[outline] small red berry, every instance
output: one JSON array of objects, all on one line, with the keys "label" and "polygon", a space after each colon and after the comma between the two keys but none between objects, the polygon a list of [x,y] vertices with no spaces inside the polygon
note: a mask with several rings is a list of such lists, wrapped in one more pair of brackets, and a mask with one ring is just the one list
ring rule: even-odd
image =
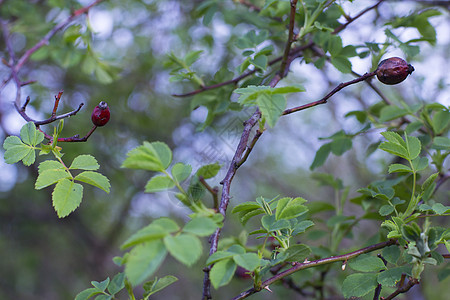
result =
[{"label": "small red berry", "polygon": [[402,59],[398,57],[391,57],[380,62],[377,68],[376,73],[377,77],[379,81],[385,84],[392,85],[399,83],[403,81],[414,71],[414,67]]},{"label": "small red berry", "polygon": [[108,106],[106,102],[102,101],[101,101],[98,106],[95,107],[92,113],[91,118],[92,121],[94,125],[99,126],[103,126],[109,121],[110,117],[110,111]]}]

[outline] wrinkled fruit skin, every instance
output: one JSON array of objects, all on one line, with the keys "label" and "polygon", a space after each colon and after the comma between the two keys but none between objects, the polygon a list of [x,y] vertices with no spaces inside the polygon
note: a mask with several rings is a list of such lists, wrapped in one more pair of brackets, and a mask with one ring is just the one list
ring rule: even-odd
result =
[{"label": "wrinkled fruit skin", "polygon": [[393,58],[386,59],[380,62],[376,71],[376,75],[379,81],[385,84],[392,85],[397,84],[403,81],[414,71],[414,67],[402,59],[398,57],[391,57]]},{"label": "wrinkled fruit skin", "polygon": [[110,111],[108,106],[106,102],[102,101],[101,101],[98,106],[95,107],[92,113],[91,118],[93,124],[100,127],[103,126],[109,121],[110,117]]}]

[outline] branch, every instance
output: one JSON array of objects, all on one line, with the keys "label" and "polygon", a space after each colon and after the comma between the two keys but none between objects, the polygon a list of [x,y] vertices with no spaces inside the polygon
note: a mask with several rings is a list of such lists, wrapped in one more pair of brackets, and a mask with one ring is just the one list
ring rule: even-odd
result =
[{"label": "branch", "polygon": [[376,4],[367,8],[363,10],[354,17],[352,18],[347,19],[347,22],[336,28],[333,32],[333,34],[336,34],[340,32],[346,28],[349,25],[356,20],[369,11],[378,7],[381,3],[385,1],[386,0],[379,0]]},{"label": "branch", "polygon": [[358,256],[362,254],[371,252],[397,243],[396,240],[391,239],[391,240],[366,247],[353,252],[348,253],[343,255],[325,258],[309,262],[299,263],[292,267],[262,282],[258,289],[252,288],[248,290],[233,298],[233,300],[243,299],[268,287],[269,285],[298,271],[309,268],[332,263],[340,261],[347,261]]},{"label": "branch", "polygon": [[[407,284],[405,285],[402,284],[397,290],[390,295],[386,297],[383,297],[380,299],[385,300],[390,300],[394,298],[401,293],[405,293],[409,291],[414,285],[419,284],[419,280],[411,277],[409,277],[409,280]],[[404,276],[406,275],[401,275]]]},{"label": "branch", "polygon": [[299,0],[291,0],[290,3],[291,7],[290,14],[289,20],[290,18],[289,26],[288,39],[285,46],[284,55],[283,55],[280,69],[280,73],[284,76],[286,75],[287,67],[287,62],[289,57],[290,49],[291,51],[291,46],[294,41],[294,33],[295,17],[297,1]]},{"label": "branch", "polygon": [[371,73],[366,73],[360,77],[353,80],[347,82],[341,83],[334,89],[321,99],[307,104],[287,109],[281,115],[285,115],[313,107],[318,105],[327,103],[327,100],[336,93],[340,91],[342,89],[348,86],[368,79],[372,77],[377,73],[375,72],[369,72]]}]

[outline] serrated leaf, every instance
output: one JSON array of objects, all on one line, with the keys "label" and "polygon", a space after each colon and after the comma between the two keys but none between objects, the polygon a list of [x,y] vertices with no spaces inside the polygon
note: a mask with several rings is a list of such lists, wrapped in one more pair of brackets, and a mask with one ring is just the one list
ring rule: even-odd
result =
[{"label": "serrated leaf", "polygon": [[125,272],[126,276],[132,285],[136,286],[140,284],[157,270],[164,260],[167,254],[167,251],[162,241],[160,240],[156,240],[154,241],[145,243],[139,245],[135,247],[130,251],[126,261]]},{"label": "serrated leaf", "polygon": [[322,166],[325,162],[331,151],[331,143],[329,143],[322,145],[317,151],[312,164],[311,163],[310,169],[313,170],[318,167]]},{"label": "serrated leaf", "polygon": [[170,233],[176,232],[180,229],[178,225],[172,220],[167,218],[161,218],[156,220],[150,224],[139,230],[133,234],[121,245],[121,249],[125,249],[132,246],[142,243],[149,242],[156,240],[161,239]]},{"label": "serrated leaf", "polygon": [[176,163],[172,168],[171,172],[173,177],[176,181],[180,183],[187,179],[190,175],[192,171],[192,167],[189,165],[188,165],[181,163]]},{"label": "serrated leaf", "polygon": [[331,62],[334,67],[339,71],[343,73],[351,73],[352,69],[352,65],[348,58],[344,56],[337,56],[335,57],[331,57]]},{"label": "serrated leaf", "polygon": [[385,122],[393,120],[401,117],[409,113],[408,112],[407,110],[406,110],[393,105],[389,105],[382,108],[380,112],[380,117],[379,121],[381,122]]},{"label": "serrated leaf", "polygon": [[200,241],[196,236],[189,234],[179,234],[181,235],[173,236],[169,235],[164,238],[164,243],[167,249],[172,256],[182,263],[188,266],[192,266],[200,257],[202,253],[202,245]]},{"label": "serrated leaf", "polygon": [[48,160],[41,162],[38,167],[38,172],[41,173],[44,171],[49,170],[65,170],[65,168],[63,164],[58,161],[52,160]]},{"label": "serrated leaf", "polygon": [[304,205],[303,205],[306,201],[306,200],[300,197],[294,198],[284,197],[286,198],[279,199],[277,205],[275,217],[276,217],[276,220],[286,219],[290,219],[295,218],[303,214],[308,211],[308,208]]},{"label": "serrated leaf", "polygon": [[356,271],[365,272],[377,272],[381,270],[385,270],[387,268],[386,267],[381,259],[377,257],[366,254],[362,254],[354,259],[349,260],[349,264],[348,262],[349,267]]},{"label": "serrated leaf", "polygon": [[73,169],[90,170],[96,170],[100,167],[97,161],[93,156],[89,155],[78,155],[73,161],[69,169]]},{"label": "serrated leaf", "polygon": [[143,287],[145,291],[143,300],[147,300],[151,295],[165,288],[178,280],[175,276],[169,275],[166,276],[158,279],[158,278],[149,282],[146,282],[143,286]]},{"label": "serrated leaf", "polygon": [[110,280],[109,276],[108,278],[101,282],[93,281],[91,281],[91,284],[96,288],[101,291],[105,291],[110,281]]},{"label": "serrated leaf", "polygon": [[357,274],[352,274],[347,277],[344,281],[342,287],[343,296],[346,298],[355,297],[360,297],[364,296],[373,290],[378,286],[377,277],[378,273],[355,273]]},{"label": "serrated leaf", "polygon": [[140,146],[132,150],[127,153],[127,157],[123,163],[121,167],[136,169],[141,169],[153,171],[163,171],[167,169],[170,164],[172,160],[172,152],[166,144],[162,142],[145,142]]},{"label": "serrated leaf", "polygon": [[23,160],[24,165],[28,166],[35,162],[35,150],[29,146],[24,144],[17,136],[10,136],[5,139],[3,146],[5,150],[4,157],[6,163],[11,164],[17,163],[21,160]]},{"label": "serrated leaf", "polygon": [[125,287],[125,273],[122,272],[115,275],[109,284],[107,290],[108,288],[109,293],[110,293],[113,295],[117,293]]},{"label": "serrated leaf", "polygon": [[211,164],[205,165],[199,168],[196,173],[198,177],[202,177],[205,179],[207,179],[215,177],[219,171],[221,167],[221,165],[217,163],[213,163],[215,164]]},{"label": "serrated leaf", "polygon": [[450,148],[450,139],[446,137],[444,137],[438,136],[440,137],[435,137],[433,141],[432,148],[439,150],[447,150],[447,152]]},{"label": "serrated leaf", "polygon": [[186,232],[194,234],[200,236],[206,236],[210,235],[216,231],[217,227],[218,227],[216,222],[214,222],[211,218],[203,217],[196,217],[188,222],[183,229],[184,232]]},{"label": "serrated leaf", "polygon": [[401,252],[398,246],[394,245],[393,245],[383,248],[382,255],[384,259],[390,263],[395,265],[400,257]]},{"label": "serrated leaf", "polygon": [[379,214],[382,216],[386,216],[390,214],[394,211],[394,207],[390,205],[385,205],[381,206],[379,210]]},{"label": "serrated leaf", "polygon": [[266,228],[267,232],[269,232],[290,228],[290,224],[288,220],[284,219],[278,220],[279,221],[276,220],[274,215],[266,215],[261,218],[261,224],[265,230]]},{"label": "serrated leaf", "polygon": [[424,182],[421,187],[422,192],[426,191],[431,184],[433,184],[433,183],[439,174],[438,171],[437,173],[431,174]]},{"label": "serrated leaf", "polygon": [[46,187],[56,183],[61,180],[65,178],[70,179],[71,175],[64,170],[58,169],[47,169],[39,174],[35,184],[35,189],[39,190]]},{"label": "serrated leaf", "polygon": [[84,290],[76,295],[75,300],[87,300],[94,296],[102,293],[102,292],[95,288],[89,288],[85,290]]},{"label": "serrated leaf", "polygon": [[67,216],[79,206],[82,200],[83,186],[68,179],[61,179],[56,185],[54,190],[52,194],[52,200],[54,208],[57,213],[59,218],[62,218]]},{"label": "serrated leaf", "polygon": [[145,187],[145,192],[149,193],[163,191],[175,187],[175,182],[169,177],[165,175],[158,175],[153,177],[147,182],[147,183]]},{"label": "serrated leaf", "polygon": [[237,254],[227,251],[218,251],[209,256],[206,262],[206,265],[210,265],[219,261],[226,259],[231,258]]},{"label": "serrated leaf", "polygon": [[107,177],[101,174],[101,173],[90,171],[84,171],[76,176],[74,179],[78,181],[79,181],[92,185],[101,189],[108,193],[110,192],[110,183]]},{"label": "serrated leaf", "polygon": [[411,136],[405,135],[405,140],[409,155],[409,159],[412,160],[416,158],[420,154],[421,150],[421,143],[419,139],[415,137]]},{"label": "serrated leaf", "polygon": [[44,134],[38,130],[37,130],[35,125],[33,122],[29,122],[23,126],[20,131],[20,135],[23,142],[24,143],[34,147],[35,146],[40,143],[44,140]]},{"label": "serrated leaf", "polygon": [[286,98],[282,95],[278,94],[271,95],[266,93],[261,93],[256,100],[257,104],[261,111],[262,115],[266,120],[268,125],[273,128],[284,110],[286,108],[287,102]]},{"label": "serrated leaf", "polygon": [[432,208],[435,213],[439,215],[446,213],[450,210],[450,207],[448,206],[444,206],[444,205],[440,203],[436,203],[432,205]]},{"label": "serrated leaf", "polygon": [[231,259],[225,259],[227,260],[222,260],[216,263],[215,263],[210,272],[210,278],[213,285],[215,289],[217,289],[222,286],[226,285],[230,282],[233,277],[237,267],[236,263]]},{"label": "serrated leaf", "polygon": [[236,264],[240,266],[249,271],[253,271],[258,267],[259,267],[261,259],[260,259],[256,253],[246,253],[244,254],[240,254],[233,256],[233,259]]},{"label": "serrated leaf", "polygon": [[393,268],[386,270],[385,271],[378,274],[377,279],[378,283],[379,283],[384,286],[394,287],[400,280],[403,273],[404,275],[405,271],[405,266],[400,266],[402,267]]},{"label": "serrated leaf", "polygon": [[408,166],[401,164],[390,164],[389,167],[388,171],[389,173],[402,172],[407,172],[411,173],[413,172],[411,168]]}]

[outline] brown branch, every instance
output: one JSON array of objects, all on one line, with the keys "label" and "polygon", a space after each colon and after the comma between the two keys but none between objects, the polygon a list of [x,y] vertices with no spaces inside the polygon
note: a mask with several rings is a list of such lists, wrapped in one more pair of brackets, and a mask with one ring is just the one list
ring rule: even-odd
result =
[{"label": "brown branch", "polygon": [[327,103],[328,99],[336,93],[340,91],[342,89],[348,86],[368,79],[372,77],[377,73],[375,72],[369,72],[371,73],[366,73],[360,77],[353,80],[347,82],[341,83],[335,88],[325,96],[321,99],[307,104],[287,109],[281,115],[285,115],[289,114],[306,109],[319,105]]},{"label": "brown branch", "polygon": [[209,185],[204,178],[205,177],[200,176],[199,179],[200,183],[207,189],[212,196],[213,198],[214,208],[217,212],[219,206],[218,199],[218,187],[214,187],[214,188]]},{"label": "brown branch", "polygon": [[288,62],[289,54],[291,50],[291,46],[294,41],[294,32],[295,20],[296,8],[298,0],[291,0],[290,3],[291,8],[290,11],[290,18],[289,16],[290,21],[289,24],[288,39],[286,43],[280,69],[280,72],[284,77],[286,74]]},{"label": "brown branch", "polygon": [[386,0],[379,0],[376,4],[367,8],[363,10],[354,17],[350,18],[347,19],[347,22],[336,28],[333,32],[333,34],[336,34],[340,32],[346,28],[346,27],[359,18],[369,11],[378,7],[381,3],[385,1]]},{"label": "brown branch", "polygon": [[371,252],[397,243],[396,240],[391,239],[391,240],[366,247],[353,252],[348,253],[343,255],[325,258],[309,262],[299,263],[292,267],[262,282],[258,289],[252,288],[231,299],[234,300],[243,299],[268,287],[269,285],[298,271],[313,267],[332,263],[342,261],[346,261],[350,259],[354,258],[362,254]]},{"label": "brown branch", "polygon": [[[383,297],[380,299],[385,300],[390,300],[394,298],[400,294],[401,293],[405,293],[409,291],[413,286],[419,284],[419,280],[411,277],[409,277],[408,283],[404,285],[402,283],[398,289],[388,296],[387,297]],[[403,274],[402,276],[404,276]]]}]

